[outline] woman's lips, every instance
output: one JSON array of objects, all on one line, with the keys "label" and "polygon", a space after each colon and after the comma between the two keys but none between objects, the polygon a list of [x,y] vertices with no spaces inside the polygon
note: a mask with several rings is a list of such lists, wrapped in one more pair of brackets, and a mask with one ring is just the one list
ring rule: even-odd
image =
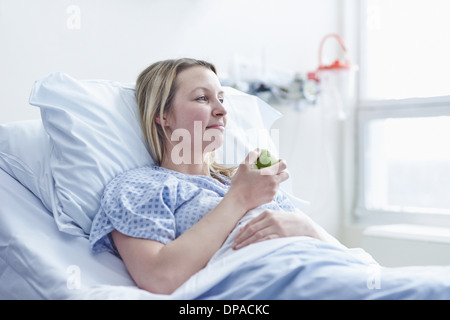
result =
[{"label": "woman's lips", "polygon": [[220,123],[216,124],[206,127],[206,129],[217,129],[221,131],[224,131],[225,127],[224,124]]}]

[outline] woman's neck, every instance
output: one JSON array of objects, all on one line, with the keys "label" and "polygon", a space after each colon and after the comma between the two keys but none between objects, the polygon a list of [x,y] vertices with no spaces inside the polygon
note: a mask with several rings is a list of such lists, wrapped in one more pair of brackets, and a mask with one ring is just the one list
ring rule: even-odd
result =
[{"label": "woman's neck", "polygon": [[203,163],[199,164],[193,163],[189,164],[185,163],[177,164],[172,161],[171,161],[170,157],[166,157],[162,162],[160,165],[161,167],[182,173],[192,175],[200,175],[211,176],[210,173],[210,169],[208,164],[205,160]]}]

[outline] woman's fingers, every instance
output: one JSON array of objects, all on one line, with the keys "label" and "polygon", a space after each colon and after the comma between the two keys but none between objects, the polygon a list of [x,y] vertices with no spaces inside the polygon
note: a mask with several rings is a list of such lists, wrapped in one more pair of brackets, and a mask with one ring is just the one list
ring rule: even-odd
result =
[{"label": "woman's fingers", "polygon": [[250,165],[255,164],[258,158],[261,154],[261,149],[257,148],[249,152],[245,160],[244,161],[245,164]]},{"label": "woman's fingers", "polygon": [[239,249],[253,243],[261,241],[278,237],[276,225],[276,221],[271,217],[272,213],[268,210],[267,210],[252,220],[245,226],[242,228],[234,240],[233,247],[235,249]]},{"label": "woman's fingers", "polygon": [[322,240],[322,237],[314,225],[311,219],[301,212],[286,212],[282,211],[266,210],[243,227],[235,238],[233,245],[233,249],[239,249],[248,245],[254,243],[269,239],[292,236],[306,236],[316,238]]},{"label": "woman's fingers", "polygon": [[256,149],[249,152],[246,158],[239,166],[238,170],[231,180],[231,184],[228,193],[230,195],[247,211],[272,201],[278,192],[279,184],[288,179],[289,175],[287,171],[287,165],[285,161],[281,160],[277,163],[269,167],[258,170],[255,164],[256,160],[261,153],[261,149]]},{"label": "woman's fingers", "polygon": [[246,224],[239,232],[236,236],[234,240],[235,244],[241,242],[247,238],[251,236],[263,226],[261,225],[258,226],[258,224],[262,219],[263,221],[263,215],[265,214],[261,214]]},{"label": "woman's fingers", "polygon": [[287,164],[285,160],[280,159],[278,162],[268,167],[267,167],[260,169],[259,170],[260,174],[265,175],[277,175],[283,172],[287,169]]}]

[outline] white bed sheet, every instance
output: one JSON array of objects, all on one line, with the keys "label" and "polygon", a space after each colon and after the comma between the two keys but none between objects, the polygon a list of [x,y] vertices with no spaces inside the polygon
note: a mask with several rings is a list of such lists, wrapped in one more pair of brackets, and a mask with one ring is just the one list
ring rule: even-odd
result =
[{"label": "white bed sheet", "polygon": [[122,261],[110,253],[105,253],[93,255],[89,248],[88,240],[84,238],[71,236],[59,231],[51,215],[37,198],[26,188],[6,173],[0,169],[0,299],[149,299],[165,299],[165,296],[154,295],[137,288],[128,273]]}]

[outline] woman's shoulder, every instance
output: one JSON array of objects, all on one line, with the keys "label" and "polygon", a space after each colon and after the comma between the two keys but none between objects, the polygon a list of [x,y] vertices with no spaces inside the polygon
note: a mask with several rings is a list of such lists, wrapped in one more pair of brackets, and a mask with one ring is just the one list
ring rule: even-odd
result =
[{"label": "woman's shoulder", "polygon": [[166,170],[158,166],[154,165],[146,165],[148,166],[144,166],[131,169],[118,174],[114,180],[119,179],[117,180],[123,179],[136,178],[143,177],[143,178],[155,176],[168,176],[169,174],[170,173]]},{"label": "woman's shoulder", "polygon": [[176,177],[160,167],[152,165],[153,166],[145,166],[131,169],[123,172],[119,174],[108,183],[104,192],[131,187],[135,187],[148,189],[149,187],[154,186],[165,184],[171,181],[176,180]]},{"label": "woman's shoulder", "polygon": [[[121,173],[114,178],[106,187],[104,191],[104,196],[107,195],[115,197],[124,193],[129,194],[130,192],[134,194],[144,192],[146,193],[161,192],[161,191],[179,194],[188,194],[196,192],[200,189],[216,190],[221,189],[224,193],[228,187],[229,181],[225,181],[220,182],[214,178],[198,175],[188,175],[175,171],[154,165],[135,168]],[[227,178],[223,177],[224,180]]]},{"label": "woman's shoulder", "polygon": [[175,197],[178,187],[179,181],[175,176],[163,170],[156,166],[145,166],[125,171],[119,174],[108,183],[104,189],[101,198],[101,203],[102,207],[114,206],[124,201],[128,203],[139,203],[138,199],[159,199],[164,193],[164,197],[171,199]]}]

